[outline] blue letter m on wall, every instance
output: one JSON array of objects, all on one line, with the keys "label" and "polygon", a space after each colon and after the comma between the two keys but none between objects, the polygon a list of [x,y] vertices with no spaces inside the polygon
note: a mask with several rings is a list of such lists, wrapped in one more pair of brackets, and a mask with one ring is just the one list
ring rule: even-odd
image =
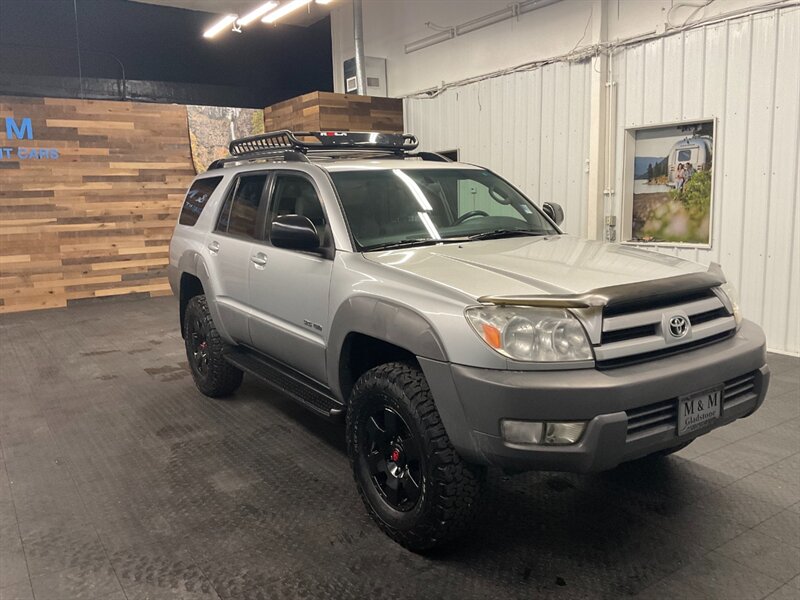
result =
[{"label": "blue letter m on wall", "polygon": [[18,126],[14,119],[10,117],[6,117],[6,137],[9,139],[33,139],[32,124],[30,118],[23,118]]}]

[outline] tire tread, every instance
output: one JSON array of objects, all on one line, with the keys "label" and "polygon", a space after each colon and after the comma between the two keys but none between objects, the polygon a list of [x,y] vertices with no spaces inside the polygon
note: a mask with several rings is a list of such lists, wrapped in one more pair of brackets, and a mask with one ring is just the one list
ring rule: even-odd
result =
[{"label": "tire tread", "polygon": [[417,366],[402,362],[392,362],[375,367],[363,375],[354,386],[350,408],[347,415],[348,448],[356,482],[359,483],[355,468],[356,452],[353,443],[355,419],[360,408],[359,398],[367,391],[387,384],[406,397],[422,431],[424,447],[431,449],[428,457],[433,475],[430,482],[433,500],[432,508],[419,525],[407,530],[398,530],[385,523],[376,513],[359,484],[359,493],[371,516],[388,536],[411,550],[422,551],[447,543],[463,533],[473,518],[484,481],[485,469],[466,463],[457,453],[449,439],[424,376]]},{"label": "tire tread", "polygon": [[197,313],[206,328],[210,356],[209,363],[209,373],[204,379],[191,367],[191,372],[196,385],[203,394],[213,398],[221,398],[232,395],[241,385],[243,378],[243,372],[226,361],[224,357],[224,353],[226,346],[215,326],[210,313],[205,295],[193,296],[187,305],[184,323],[184,337],[186,341],[187,358],[191,364],[192,359],[188,345],[189,333],[189,325],[193,315]]}]

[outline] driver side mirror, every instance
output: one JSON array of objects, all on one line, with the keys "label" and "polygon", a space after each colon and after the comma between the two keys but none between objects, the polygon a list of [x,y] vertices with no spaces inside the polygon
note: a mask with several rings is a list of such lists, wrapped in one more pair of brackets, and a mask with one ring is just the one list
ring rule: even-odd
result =
[{"label": "driver side mirror", "polygon": [[315,226],[309,218],[295,214],[277,216],[270,226],[270,242],[277,247],[296,250],[311,251],[320,250],[320,238]]},{"label": "driver side mirror", "polygon": [[560,225],[564,220],[564,212],[562,207],[557,203],[549,202],[545,202],[542,207],[543,211],[550,219],[556,223],[556,225]]}]

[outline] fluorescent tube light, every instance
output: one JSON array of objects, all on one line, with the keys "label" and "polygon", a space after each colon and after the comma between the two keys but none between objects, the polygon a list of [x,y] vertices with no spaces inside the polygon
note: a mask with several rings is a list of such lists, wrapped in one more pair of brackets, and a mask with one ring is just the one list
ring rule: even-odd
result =
[{"label": "fluorescent tube light", "polygon": [[448,40],[506,20],[559,2],[562,0],[524,0],[494,12],[463,23],[454,27],[450,27],[427,37],[405,44],[404,48],[406,55],[411,53]]},{"label": "fluorescent tube light", "polygon": [[456,27],[456,34],[461,35],[505,20],[515,16],[517,7],[513,5],[508,7],[478,18],[472,20],[457,26]]},{"label": "fluorescent tube light", "polygon": [[317,4],[324,5],[326,5],[332,2],[332,0],[315,0]]},{"label": "fluorescent tube light", "polygon": [[270,0],[237,20],[237,25],[242,26],[246,26],[263,16],[268,12],[278,6],[278,1]]},{"label": "fluorescent tube light", "polygon": [[312,0],[291,0],[291,1],[281,5],[280,7],[266,15],[262,20],[262,22],[270,24],[290,13],[300,8],[309,4]]},{"label": "fluorescent tube light", "polygon": [[449,28],[445,30],[407,44],[404,47],[405,53],[408,54],[453,38],[455,35],[455,28]]},{"label": "fluorescent tube light", "polygon": [[527,0],[520,3],[518,8],[519,14],[524,14],[556,3],[561,0]]},{"label": "fluorescent tube light", "polygon": [[222,18],[208,29],[204,32],[203,37],[208,38],[212,38],[236,21],[238,15],[232,14],[228,14]]}]

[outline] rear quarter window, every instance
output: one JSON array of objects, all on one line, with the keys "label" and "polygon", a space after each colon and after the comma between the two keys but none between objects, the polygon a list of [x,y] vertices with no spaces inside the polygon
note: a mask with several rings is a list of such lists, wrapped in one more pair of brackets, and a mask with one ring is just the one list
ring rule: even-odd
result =
[{"label": "rear quarter window", "polygon": [[198,179],[194,182],[187,193],[179,218],[179,223],[182,225],[194,226],[200,216],[212,194],[222,180],[221,176]]}]

